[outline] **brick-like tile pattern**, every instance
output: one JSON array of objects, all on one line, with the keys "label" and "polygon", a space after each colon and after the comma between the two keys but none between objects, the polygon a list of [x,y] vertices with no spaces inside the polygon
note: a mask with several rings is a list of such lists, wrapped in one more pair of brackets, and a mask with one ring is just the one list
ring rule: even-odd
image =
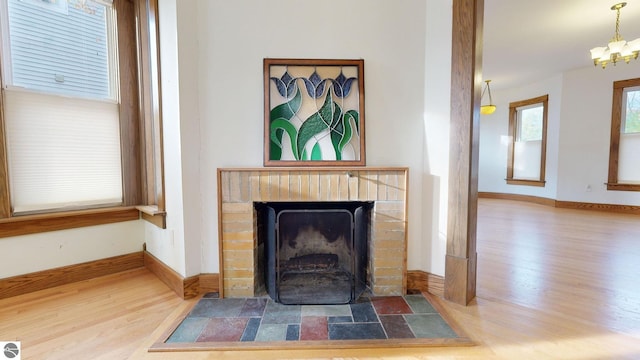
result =
[{"label": "brick-like tile pattern", "polygon": [[406,289],[406,225],[407,168],[301,169],[223,169],[219,169],[220,210],[220,228],[224,293],[225,297],[239,297],[254,296],[256,291],[256,241],[253,202],[262,201],[375,201],[372,223],[373,230],[370,245],[370,271],[374,295],[403,295]]}]

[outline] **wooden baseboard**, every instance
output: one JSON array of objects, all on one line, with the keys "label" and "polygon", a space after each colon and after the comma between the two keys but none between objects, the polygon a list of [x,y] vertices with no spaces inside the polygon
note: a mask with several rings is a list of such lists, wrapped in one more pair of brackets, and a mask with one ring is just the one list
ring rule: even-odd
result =
[{"label": "wooden baseboard", "polygon": [[[0,299],[15,296],[62,285],[116,273],[141,267],[145,267],[155,275],[179,296],[184,299],[192,298],[206,292],[218,292],[220,275],[215,273],[203,274],[185,278],[146,251],[134,253],[68,266],[2,279],[0,279]],[[444,296],[444,277],[417,270],[407,271],[407,288],[411,290],[424,291],[440,297]]]},{"label": "wooden baseboard", "polygon": [[524,195],[516,194],[485,192],[478,192],[478,198],[485,198],[522,201],[559,208],[585,210],[622,213],[635,214],[640,214],[640,206],[615,204],[588,203],[582,202],[576,202],[556,200],[548,198]]},{"label": "wooden baseboard", "polygon": [[521,201],[539,204],[554,207],[556,206],[556,200],[548,198],[533,196],[517,194],[500,193],[488,192],[478,192],[478,197],[481,198],[499,199],[508,200]]},{"label": "wooden baseboard", "polygon": [[200,293],[215,292],[219,292],[220,286],[220,274],[208,273],[210,274],[200,274],[199,279]]},{"label": "wooden baseboard", "polygon": [[423,292],[427,292],[436,296],[443,298],[444,296],[444,277],[436,275],[419,270],[409,270],[407,273],[407,290],[414,290]]},{"label": "wooden baseboard", "polygon": [[0,279],[0,299],[19,295],[80,281],[142,267],[144,266],[143,255],[142,251],[129,254],[72,265],[16,276],[4,279]]},{"label": "wooden baseboard", "polygon": [[185,278],[148,252],[144,250],[144,266],[153,273],[180,297],[184,299],[189,299],[197,296],[203,292],[215,292],[219,290],[219,274],[201,274]]},{"label": "wooden baseboard", "polygon": [[623,213],[640,215],[640,206],[627,205],[611,204],[587,203],[578,202],[560,201],[556,201],[556,207],[559,208],[586,210],[609,212]]}]

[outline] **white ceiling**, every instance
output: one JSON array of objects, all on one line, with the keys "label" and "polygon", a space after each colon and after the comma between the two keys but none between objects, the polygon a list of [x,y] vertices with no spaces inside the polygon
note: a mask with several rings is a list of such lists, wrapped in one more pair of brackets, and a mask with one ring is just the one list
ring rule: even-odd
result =
[{"label": "white ceiling", "polygon": [[[571,69],[593,66],[589,51],[593,47],[606,45],[615,33],[616,12],[610,9],[612,5],[622,1],[612,0],[485,0],[483,59],[483,79],[491,79],[491,89],[512,88],[552,76]],[[640,37],[640,0],[627,0],[627,5],[621,10],[620,23],[620,33],[625,40],[629,41]],[[640,76],[640,58],[628,64],[622,63],[616,66],[636,66]]]}]

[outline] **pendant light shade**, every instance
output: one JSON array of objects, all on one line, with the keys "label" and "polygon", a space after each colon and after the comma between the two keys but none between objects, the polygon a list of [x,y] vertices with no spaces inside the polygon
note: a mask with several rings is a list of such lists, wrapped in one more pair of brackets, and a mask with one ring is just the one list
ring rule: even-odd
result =
[{"label": "pendant light shade", "polygon": [[480,113],[483,115],[489,115],[495,112],[496,108],[496,106],[492,103],[492,99],[491,92],[489,84],[491,80],[485,80],[486,85],[484,89],[483,90],[481,97],[481,104],[484,97],[486,91],[487,92],[489,97],[489,104],[485,105],[481,105],[480,109]]}]

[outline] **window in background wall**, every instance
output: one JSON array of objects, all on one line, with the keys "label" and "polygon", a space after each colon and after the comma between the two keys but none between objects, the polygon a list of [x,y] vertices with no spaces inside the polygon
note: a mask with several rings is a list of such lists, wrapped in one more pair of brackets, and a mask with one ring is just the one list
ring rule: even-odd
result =
[{"label": "window in background wall", "polygon": [[614,82],[613,89],[610,154],[609,165],[609,174],[607,186],[608,190],[640,191],[640,103],[640,78]]},{"label": "window in background wall", "polygon": [[7,25],[3,30],[6,45],[3,46],[4,80],[4,112],[11,206],[14,214],[89,207],[120,205],[122,201],[122,187],[117,59],[114,10],[110,1],[99,2],[74,0],[43,1],[39,0],[8,0],[6,10]]},{"label": "window in background wall", "polygon": [[162,166],[162,134],[157,37],[157,0],[0,0],[0,166],[0,237],[4,237],[132,220],[143,218],[161,227],[165,227],[163,171]]},{"label": "window in background wall", "polygon": [[518,185],[545,186],[546,138],[548,94],[536,98],[510,103],[509,122],[509,136],[510,140],[508,152],[507,179],[507,184]]}]

